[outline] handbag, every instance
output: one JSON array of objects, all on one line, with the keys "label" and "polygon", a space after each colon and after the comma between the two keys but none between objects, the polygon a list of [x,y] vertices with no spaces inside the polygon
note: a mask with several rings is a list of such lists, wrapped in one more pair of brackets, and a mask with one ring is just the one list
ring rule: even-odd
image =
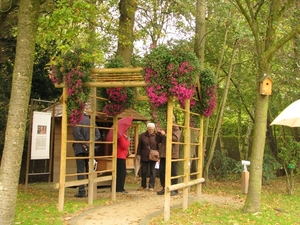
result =
[{"label": "handbag", "polygon": [[150,149],[149,152],[149,160],[152,161],[158,161],[159,159],[159,151],[158,150]]},{"label": "handbag", "polygon": [[[159,156],[159,151],[155,149],[151,149],[150,146],[148,146],[149,150],[149,160],[152,161],[158,161],[160,157]],[[148,137],[149,141],[149,145],[150,143],[150,137]]]}]

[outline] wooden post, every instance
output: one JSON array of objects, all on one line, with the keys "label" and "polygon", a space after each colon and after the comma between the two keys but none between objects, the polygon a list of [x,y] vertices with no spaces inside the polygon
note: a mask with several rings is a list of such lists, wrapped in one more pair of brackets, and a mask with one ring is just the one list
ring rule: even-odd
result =
[{"label": "wooden post", "polygon": [[62,101],[62,123],[61,142],[61,152],[60,171],[59,188],[58,205],[58,209],[59,211],[63,211],[64,205],[65,185],[66,165],[67,142],[67,113],[66,106],[67,92],[65,87],[63,88]]},{"label": "wooden post", "polygon": [[112,201],[115,201],[116,199],[116,175],[117,153],[117,139],[118,125],[118,121],[117,116],[114,116],[113,119],[113,124],[114,128],[113,133],[113,138],[112,155],[112,183],[111,187],[112,195]]},{"label": "wooden post", "polygon": [[[190,126],[190,101],[188,98],[185,102],[185,124],[184,143],[184,182],[186,185],[189,181],[190,177],[190,148],[191,136],[190,131],[191,133]],[[187,209],[188,207],[188,199],[189,187],[185,187],[183,190],[183,210]]]},{"label": "wooden post", "polygon": [[94,180],[95,176],[94,175],[94,157],[95,137],[96,109],[96,88],[92,88],[91,95],[91,104],[90,123],[90,141],[89,146],[90,144],[89,157],[89,170],[88,179],[89,181],[88,186],[89,186],[88,191],[88,204],[93,204],[93,200],[97,198],[97,185],[95,190]]},{"label": "wooden post", "polygon": [[[203,167],[203,156],[204,152],[203,147],[203,141],[204,121],[204,117],[202,114],[200,117],[200,123],[199,140],[198,155],[197,170],[198,174],[197,177],[198,179],[202,178],[203,174],[202,175]],[[200,184],[197,184],[196,199],[199,203],[201,199],[202,189],[202,183],[198,183]]]},{"label": "wooden post", "polygon": [[167,110],[167,123],[166,142],[166,161],[165,180],[165,195],[164,214],[164,220],[167,221],[170,219],[170,192],[168,188],[171,184],[171,168],[172,148],[172,132],[173,104],[173,96],[168,97]]},{"label": "wooden post", "polygon": [[[28,141],[27,153],[26,166],[25,184],[25,193],[27,194],[28,181],[30,161],[31,147],[31,136],[29,136]],[[33,106],[34,102],[32,98],[31,100],[30,109],[30,117],[29,130],[30,135],[32,131],[33,110]]]},{"label": "wooden post", "polygon": [[55,104],[52,111],[52,120],[51,133],[50,138],[51,136],[50,143],[50,154],[49,165],[49,169],[48,184],[50,184],[52,175],[53,173],[52,169],[53,165],[54,155],[54,148],[55,132]]},{"label": "wooden post", "polygon": [[243,171],[242,174],[242,194],[246,194],[248,193],[249,179],[249,172],[247,171]]}]

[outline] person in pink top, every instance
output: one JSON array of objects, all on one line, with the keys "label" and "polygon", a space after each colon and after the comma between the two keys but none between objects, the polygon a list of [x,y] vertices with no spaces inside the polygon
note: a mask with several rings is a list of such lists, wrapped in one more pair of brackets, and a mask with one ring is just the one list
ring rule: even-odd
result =
[{"label": "person in pink top", "polygon": [[117,168],[116,187],[116,192],[124,193],[128,193],[124,188],[125,183],[126,171],[126,160],[128,152],[128,147],[130,146],[130,142],[128,136],[127,138],[126,134],[123,134],[122,136],[117,139]]}]

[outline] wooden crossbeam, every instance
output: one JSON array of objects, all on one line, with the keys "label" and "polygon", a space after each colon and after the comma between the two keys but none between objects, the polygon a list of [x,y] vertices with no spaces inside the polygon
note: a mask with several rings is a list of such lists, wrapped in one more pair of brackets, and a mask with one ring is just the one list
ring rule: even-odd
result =
[{"label": "wooden crossbeam", "polygon": [[118,83],[130,83],[132,87],[134,83],[138,83],[140,85],[141,82],[144,82],[143,69],[144,68],[139,67],[137,68],[94,68],[90,70],[91,74],[91,78],[93,82],[97,82],[113,84]]}]

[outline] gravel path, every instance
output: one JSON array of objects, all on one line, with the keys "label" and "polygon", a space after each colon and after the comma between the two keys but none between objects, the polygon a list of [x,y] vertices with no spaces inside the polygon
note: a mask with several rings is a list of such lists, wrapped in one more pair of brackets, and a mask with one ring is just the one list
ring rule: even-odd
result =
[{"label": "gravel path", "polygon": [[[136,187],[131,189],[127,187],[128,194],[117,194],[117,201],[108,205],[97,206],[71,218],[66,218],[66,224],[69,225],[138,225],[140,224],[145,225],[153,217],[163,213],[164,207],[164,196],[157,195],[156,192],[151,192],[147,190],[143,191],[137,191]],[[202,194],[202,201],[213,202],[213,203],[225,205],[232,204],[237,207],[241,207],[243,203],[238,199],[222,196],[214,196]],[[171,197],[170,207],[182,207],[182,195],[180,192],[179,195]],[[107,189],[100,194],[105,195],[109,195],[111,190]],[[194,197],[191,193],[189,197],[189,202],[194,201]],[[99,189],[98,194],[99,196]]]}]

